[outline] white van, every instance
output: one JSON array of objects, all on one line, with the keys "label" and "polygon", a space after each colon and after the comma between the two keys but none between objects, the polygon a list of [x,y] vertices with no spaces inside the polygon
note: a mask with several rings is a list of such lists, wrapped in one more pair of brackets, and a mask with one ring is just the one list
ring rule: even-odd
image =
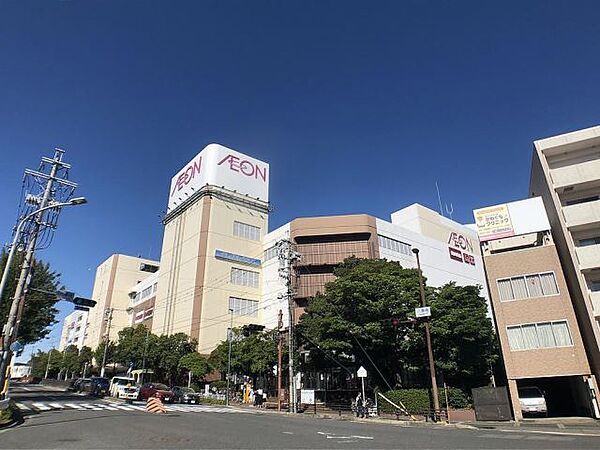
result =
[{"label": "white van", "polygon": [[121,399],[132,400],[136,400],[139,394],[139,390],[136,386],[135,379],[130,377],[120,376],[116,376],[111,379],[110,384],[110,395],[117,398]]},{"label": "white van", "polygon": [[538,387],[531,386],[529,387],[522,387],[518,389],[518,392],[521,409],[523,414],[538,414],[547,416],[547,406],[544,394]]}]

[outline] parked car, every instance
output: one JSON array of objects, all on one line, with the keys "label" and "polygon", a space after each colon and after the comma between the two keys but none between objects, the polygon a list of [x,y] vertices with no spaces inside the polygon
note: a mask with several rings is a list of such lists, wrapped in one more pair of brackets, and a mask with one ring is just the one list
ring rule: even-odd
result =
[{"label": "parked car", "polygon": [[171,389],[174,395],[174,402],[192,404],[190,403],[196,404],[200,403],[200,395],[191,388],[178,386],[175,386]]},{"label": "parked car", "polygon": [[82,378],[80,379],[79,379],[74,388],[74,391],[81,393],[86,392],[90,392],[92,381],[90,378]]},{"label": "parked car", "polygon": [[523,414],[537,414],[547,416],[547,406],[544,393],[538,387],[532,386],[530,387],[523,387],[518,389],[518,392],[521,409]]},{"label": "parked car", "polygon": [[109,391],[111,396],[116,397],[120,399],[133,400],[137,399],[139,395],[139,390],[136,386],[134,378],[123,376],[116,376],[111,379]]},{"label": "parked car", "polygon": [[174,394],[166,385],[159,383],[146,383],[141,386],[139,393],[139,398],[142,400],[146,400],[151,397],[156,397],[160,399],[164,402],[171,403],[174,401]]},{"label": "parked car", "polygon": [[92,396],[99,397],[103,397],[109,393],[110,382],[108,378],[96,377],[92,377],[89,391]]},{"label": "parked car", "polygon": [[85,385],[90,383],[90,378],[77,378],[72,381],[67,389],[74,392],[82,392],[83,389]]}]

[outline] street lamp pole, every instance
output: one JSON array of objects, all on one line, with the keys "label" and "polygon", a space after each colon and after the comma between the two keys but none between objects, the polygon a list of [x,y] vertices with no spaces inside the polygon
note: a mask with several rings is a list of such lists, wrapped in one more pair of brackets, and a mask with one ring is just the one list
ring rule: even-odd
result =
[{"label": "street lamp pole", "polygon": [[[438,392],[435,369],[435,365],[431,339],[429,319],[424,322],[425,328],[426,342],[428,354],[429,366],[432,388],[432,392],[434,407],[434,413],[436,420],[439,418],[440,410]],[[419,255],[419,249],[413,247],[412,251],[416,257],[419,279],[421,304],[424,308],[426,305],[426,300],[423,279]]]},{"label": "street lamp pole", "polygon": [[233,314],[234,310],[231,308],[229,309],[230,315],[230,325],[228,335],[228,359],[227,376],[226,399],[226,406],[229,406],[230,385],[231,369],[231,364],[232,342],[233,318]]}]

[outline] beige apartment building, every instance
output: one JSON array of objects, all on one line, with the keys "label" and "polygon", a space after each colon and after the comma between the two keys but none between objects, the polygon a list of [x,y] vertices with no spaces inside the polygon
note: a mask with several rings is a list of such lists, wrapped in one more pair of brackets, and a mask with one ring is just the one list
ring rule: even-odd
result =
[{"label": "beige apartment building", "polygon": [[98,266],[94,283],[92,298],[97,302],[96,306],[90,309],[88,317],[88,332],[84,344],[94,349],[104,340],[107,332],[107,311],[112,309],[112,318],[109,339],[115,341],[118,336],[118,332],[129,325],[129,315],[127,310],[129,306],[131,288],[151,274],[157,271],[159,266],[158,262],[148,259],[118,254],[114,254]]},{"label": "beige apartment building", "polygon": [[520,399],[527,388],[539,388],[545,395],[546,405],[536,404],[526,405],[528,412],[553,416],[579,416],[596,417],[597,407],[593,400],[597,385],[590,368],[569,292],[541,198],[537,197],[529,199],[480,209],[474,212],[483,252],[487,278],[515,419],[519,421],[523,417]]},{"label": "beige apartment building", "polygon": [[185,333],[198,342],[198,352],[208,354],[222,341],[227,339],[227,332],[232,321],[234,327],[258,323],[261,292],[261,259],[263,255],[262,239],[268,228],[268,164],[219,145],[210,144],[172,179],[169,200],[169,210],[164,220],[165,227],[161,257],[161,267],[154,310],[153,333],[161,334]]},{"label": "beige apartment building", "polygon": [[600,126],[535,141],[534,146],[530,185],[530,196],[542,196],[552,229],[552,233],[556,244],[583,338],[591,368],[598,380],[600,376]]}]

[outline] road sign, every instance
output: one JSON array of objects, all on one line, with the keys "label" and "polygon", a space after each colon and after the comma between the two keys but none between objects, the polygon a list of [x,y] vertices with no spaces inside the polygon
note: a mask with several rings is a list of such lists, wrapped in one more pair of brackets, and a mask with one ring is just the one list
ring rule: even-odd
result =
[{"label": "road sign", "polygon": [[311,405],[315,403],[315,390],[313,389],[301,389],[301,404],[309,404]]},{"label": "road sign", "polygon": [[357,376],[360,378],[365,378],[367,377],[367,373],[366,369],[362,366],[358,369],[357,374]]},{"label": "road sign", "polygon": [[431,315],[431,308],[429,307],[422,307],[418,308],[415,308],[415,315],[417,318],[430,317]]}]

